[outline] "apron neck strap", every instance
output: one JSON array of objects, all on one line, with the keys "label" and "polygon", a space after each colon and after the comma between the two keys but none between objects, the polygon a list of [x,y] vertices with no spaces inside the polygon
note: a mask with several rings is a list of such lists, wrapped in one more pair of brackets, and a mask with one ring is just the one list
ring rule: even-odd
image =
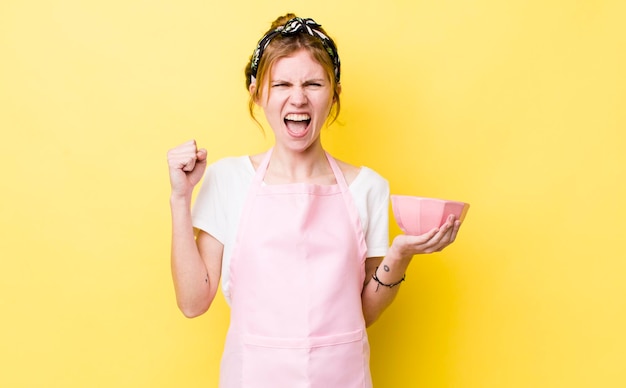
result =
[{"label": "apron neck strap", "polygon": [[340,188],[342,192],[346,192],[348,190],[348,186],[345,178],[343,173],[338,165],[336,161],[329,153],[325,151],[326,156],[335,177],[335,179]]},{"label": "apron neck strap", "polygon": [[270,162],[271,156],[273,151],[273,147],[267,151],[257,169],[254,180],[255,182],[260,184],[263,180]]}]

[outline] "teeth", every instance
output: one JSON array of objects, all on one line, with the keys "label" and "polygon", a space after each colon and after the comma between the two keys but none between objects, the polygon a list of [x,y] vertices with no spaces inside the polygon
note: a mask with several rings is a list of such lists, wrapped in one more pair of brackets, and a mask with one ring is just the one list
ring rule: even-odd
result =
[{"label": "teeth", "polygon": [[310,120],[310,116],[307,114],[288,114],[285,118],[286,120],[295,121],[305,121]]}]

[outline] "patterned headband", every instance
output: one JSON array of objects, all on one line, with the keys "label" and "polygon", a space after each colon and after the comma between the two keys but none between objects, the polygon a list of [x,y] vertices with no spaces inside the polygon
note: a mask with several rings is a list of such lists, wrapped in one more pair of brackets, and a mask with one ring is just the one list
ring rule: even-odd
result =
[{"label": "patterned headband", "polygon": [[285,36],[294,35],[300,33],[304,33],[319,39],[332,60],[334,67],[335,82],[339,83],[340,79],[340,62],[336,47],[332,39],[319,30],[320,25],[310,18],[302,19],[304,18],[295,17],[288,21],[284,26],[280,26],[266,34],[258,43],[251,60],[251,82],[254,83],[256,78],[259,62],[265,50],[273,38],[281,34]]}]

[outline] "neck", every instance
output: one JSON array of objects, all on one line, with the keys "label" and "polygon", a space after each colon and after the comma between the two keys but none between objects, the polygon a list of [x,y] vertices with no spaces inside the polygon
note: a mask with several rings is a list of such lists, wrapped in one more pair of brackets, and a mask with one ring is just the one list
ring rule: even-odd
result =
[{"label": "neck", "polygon": [[265,178],[266,182],[271,183],[294,183],[298,182],[328,184],[332,183],[334,176],[328,163],[324,149],[320,146],[316,147],[311,147],[303,151],[295,151],[275,146]]}]

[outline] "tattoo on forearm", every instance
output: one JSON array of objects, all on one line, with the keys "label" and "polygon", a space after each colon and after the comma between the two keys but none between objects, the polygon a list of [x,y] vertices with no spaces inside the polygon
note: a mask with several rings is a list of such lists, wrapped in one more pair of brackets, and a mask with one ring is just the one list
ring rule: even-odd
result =
[{"label": "tattoo on forearm", "polygon": [[209,281],[208,274],[207,272],[205,279],[205,283],[209,284],[208,283],[208,279]]},{"label": "tattoo on forearm", "polygon": [[384,265],[383,268],[385,272],[389,272],[390,270],[389,266],[388,265]]},{"label": "tattoo on forearm", "polygon": [[[404,276],[398,281],[394,283],[385,283],[380,280],[377,276],[377,271],[379,267],[376,267],[372,276],[372,279],[377,283],[375,292],[377,292],[378,291],[380,286],[382,286],[386,287],[390,289],[395,287],[402,283],[405,279],[406,275],[402,275]],[[384,264],[383,268],[385,271],[389,271],[389,267],[385,265]]]}]

